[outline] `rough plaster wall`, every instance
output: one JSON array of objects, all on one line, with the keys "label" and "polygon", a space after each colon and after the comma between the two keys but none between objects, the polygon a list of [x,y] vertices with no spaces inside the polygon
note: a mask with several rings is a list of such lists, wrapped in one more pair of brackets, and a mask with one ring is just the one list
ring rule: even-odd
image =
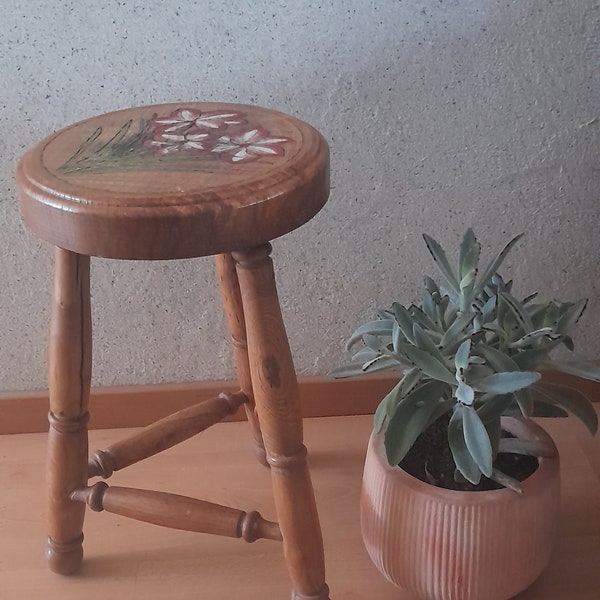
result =
[{"label": "rough plaster wall", "polygon": [[[3,0],[0,27],[0,228],[0,390],[45,388],[45,347],[51,280],[51,249],[23,231],[14,194],[13,167],[20,153],[53,130],[88,116],[133,105],[191,99],[254,103],[289,112],[316,125],[332,144],[332,196],[326,208],[307,226],[276,242],[274,254],[283,309],[298,370],[304,374],[320,374],[345,360],[341,343],[362,318],[393,300],[408,302],[416,298],[423,272],[435,272],[420,236],[424,230],[449,247],[456,247],[466,226],[473,226],[488,254],[499,248],[507,237],[524,230],[528,234],[507,264],[507,272],[519,280],[524,294],[537,290],[547,297],[590,297],[593,306],[580,327],[579,346],[592,356],[600,358],[600,293],[597,238],[599,207],[599,9],[595,0],[490,0],[285,2],[272,0],[72,1]],[[210,259],[168,263],[93,261],[94,384],[103,385],[232,377],[233,372]]]}]

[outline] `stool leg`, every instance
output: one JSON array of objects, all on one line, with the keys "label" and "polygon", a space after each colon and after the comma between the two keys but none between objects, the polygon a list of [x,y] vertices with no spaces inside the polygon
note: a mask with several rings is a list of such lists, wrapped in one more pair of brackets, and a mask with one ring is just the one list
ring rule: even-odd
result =
[{"label": "stool leg", "polygon": [[243,394],[249,399],[245,406],[246,413],[253,433],[255,455],[261,463],[266,465],[266,455],[261,431],[255,404],[249,363],[245,319],[235,262],[231,254],[222,254],[215,257],[216,269],[222,295],[224,308],[232,340],[234,351],[234,358],[238,382]]},{"label": "stool leg", "polygon": [[263,434],[267,457],[271,470],[274,496],[279,522],[283,537],[284,551],[293,584],[292,598],[299,600],[327,600],[329,596],[325,578],[323,544],[316,506],[306,458],[296,375],[279,305],[272,262],[269,255],[272,247],[268,244],[252,250],[232,253],[236,262],[246,322],[249,356],[254,394]]},{"label": "stool leg", "polygon": [[49,342],[49,397],[50,401],[47,474],[49,532],[47,552],[49,567],[54,571],[66,575],[77,570],[81,563],[83,552],[82,546],[85,505],[70,499],[70,493],[87,485],[87,461],[88,447],[87,432],[88,406],[91,372],[91,327],[89,281],[90,257],[55,248],[55,274]]}]

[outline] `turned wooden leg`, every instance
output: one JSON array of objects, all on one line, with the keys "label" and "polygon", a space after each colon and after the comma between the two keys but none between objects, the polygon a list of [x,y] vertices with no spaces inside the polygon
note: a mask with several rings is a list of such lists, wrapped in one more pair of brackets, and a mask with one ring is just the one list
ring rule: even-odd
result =
[{"label": "turned wooden leg", "polygon": [[247,417],[252,430],[254,442],[254,451],[259,461],[266,465],[266,454],[254,399],[248,354],[246,329],[244,313],[235,262],[231,254],[223,254],[215,256],[216,268],[222,295],[224,307],[234,349],[234,358],[238,382],[243,393],[248,398],[248,402],[245,406]]},{"label": "turned wooden leg", "polygon": [[85,506],[70,499],[71,492],[86,485],[88,444],[87,435],[88,406],[91,374],[91,325],[89,283],[90,257],[55,248],[55,274],[49,343],[49,397],[50,401],[47,474],[49,533],[47,553],[50,568],[55,572],[66,574],[74,572],[82,562],[83,525]]},{"label": "turned wooden leg", "polygon": [[284,551],[293,584],[292,598],[299,600],[327,600],[329,596],[325,578],[323,544],[314,496],[307,465],[296,376],[279,306],[272,263],[269,255],[272,247],[268,244],[252,250],[232,253],[236,261],[246,323],[249,358],[254,394],[268,460],[271,467],[273,489],[280,528],[283,536]]}]

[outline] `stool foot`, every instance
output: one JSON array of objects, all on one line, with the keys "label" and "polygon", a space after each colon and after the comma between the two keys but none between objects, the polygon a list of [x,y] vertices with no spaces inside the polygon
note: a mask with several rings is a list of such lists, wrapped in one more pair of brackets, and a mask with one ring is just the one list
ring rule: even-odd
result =
[{"label": "stool foot", "polygon": [[326,583],[323,588],[315,595],[307,596],[299,593],[295,591],[292,591],[291,600],[329,600],[329,588]]},{"label": "stool foot", "polygon": [[78,538],[66,543],[61,543],[57,542],[48,536],[46,555],[50,570],[58,574],[69,575],[74,573],[79,570],[83,557],[83,533]]}]

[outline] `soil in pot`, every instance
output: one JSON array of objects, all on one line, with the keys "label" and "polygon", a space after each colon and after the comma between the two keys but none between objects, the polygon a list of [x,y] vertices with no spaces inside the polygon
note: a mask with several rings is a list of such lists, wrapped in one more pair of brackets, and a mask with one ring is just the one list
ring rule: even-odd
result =
[{"label": "soil in pot", "polygon": [[[399,465],[406,472],[424,482],[443,488],[462,491],[484,491],[502,489],[501,485],[482,475],[479,485],[474,485],[467,481],[455,481],[455,467],[448,441],[447,431],[450,413],[439,418],[420,435]],[[538,468],[538,460],[532,456],[503,453],[499,453],[493,467],[522,482]],[[502,431],[503,437],[513,437],[509,433]]]}]

